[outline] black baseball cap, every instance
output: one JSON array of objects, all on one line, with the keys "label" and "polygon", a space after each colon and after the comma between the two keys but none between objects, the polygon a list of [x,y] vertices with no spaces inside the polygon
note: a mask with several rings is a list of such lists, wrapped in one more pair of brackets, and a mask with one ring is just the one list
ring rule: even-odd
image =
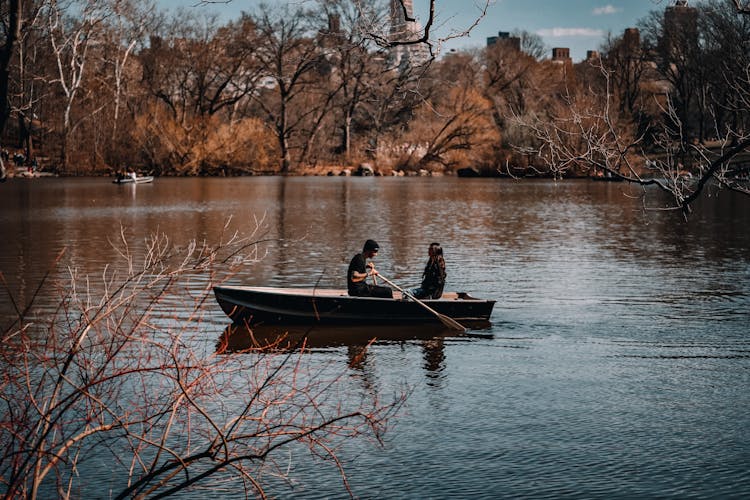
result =
[{"label": "black baseball cap", "polygon": [[379,246],[377,242],[373,240],[369,239],[365,242],[364,246],[363,251],[373,251],[377,252],[379,250]]}]

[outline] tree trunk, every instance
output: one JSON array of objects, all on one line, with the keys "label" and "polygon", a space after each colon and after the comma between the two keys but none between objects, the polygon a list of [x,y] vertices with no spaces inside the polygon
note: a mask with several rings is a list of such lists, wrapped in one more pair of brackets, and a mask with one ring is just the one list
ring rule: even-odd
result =
[{"label": "tree trunk", "polygon": [[290,167],[290,158],[288,140],[285,133],[285,128],[282,126],[277,129],[280,152],[280,173],[285,174],[289,173]]},{"label": "tree trunk", "polygon": [[19,113],[18,119],[19,127],[19,132],[20,146],[25,149],[26,163],[28,166],[32,163],[34,155],[33,141],[31,129],[32,125],[32,121],[27,119],[24,113]]},{"label": "tree trunk", "polygon": [[[10,63],[12,59],[16,44],[20,37],[20,32],[22,12],[22,7],[21,0],[8,0],[9,22],[7,29],[5,44],[0,50],[0,137],[2,136],[10,116],[10,106],[8,97],[10,74]],[[0,181],[4,181],[6,177],[6,171],[3,163],[0,159]]]},{"label": "tree trunk", "polygon": [[0,134],[4,131],[8,121],[10,113],[10,108],[8,99],[8,95],[10,74],[10,62],[12,58],[16,43],[20,37],[20,32],[22,12],[21,0],[9,0],[9,22],[5,45],[0,52]]},{"label": "tree trunk", "polygon": [[290,159],[288,135],[287,125],[288,126],[286,101],[288,94],[281,88],[280,101],[280,109],[278,123],[276,132],[278,137],[281,158],[280,173],[284,175],[289,173],[290,169]]},{"label": "tree trunk", "polygon": [[[16,44],[20,37],[20,32],[22,12],[22,7],[21,0],[8,0],[9,20],[5,44],[0,51],[0,138],[2,136],[10,116],[10,106],[8,97],[10,74],[10,64]],[[6,180],[6,171],[4,163],[0,159],[0,181]]]},{"label": "tree trunk", "polygon": [[345,159],[348,165],[351,160],[351,129],[352,117],[351,112],[347,111],[344,122],[344,131],[343,144]]}]

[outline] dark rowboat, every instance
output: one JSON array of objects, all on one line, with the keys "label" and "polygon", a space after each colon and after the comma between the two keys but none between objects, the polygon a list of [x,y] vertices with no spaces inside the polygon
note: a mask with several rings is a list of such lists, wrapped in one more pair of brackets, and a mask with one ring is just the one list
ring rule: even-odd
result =
[{"label": "dark rowboat", "polygon": [[[406,324],[440,322],[438,318],[415,301],[401,299],[399,292],[394,292],[394,298],[352,297],[345,290],[300,288],[283,288],[236,286],[218,286],[213,289],[217,300],[223,311],[236,323],[263,324]],[[447,292],[439,299],[422,301],[436,312],[460,322],[488,322],[496,301],[475,298],[465,293],[455,293]]]}]

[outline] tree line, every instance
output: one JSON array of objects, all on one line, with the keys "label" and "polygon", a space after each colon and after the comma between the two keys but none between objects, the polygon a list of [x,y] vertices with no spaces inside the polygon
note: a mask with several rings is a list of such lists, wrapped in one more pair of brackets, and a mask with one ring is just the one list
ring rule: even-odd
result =
[{"label": "tree line", "polygon": [[[469,167],[479,172],[515,175],[588,175],[601,170],[624,174],[626,164],[641,174],[647,158],[675,158],[674,164],[687,171],[700,155],[694,146],[735,147],[748,138],[750,51],[750,19],[743,4],[724,0],[709,0],[688,8],[661,6],[633,30],[607,38],[597,55],[579,64],[548,59],[538,36],[517,32],[518,44],[501,40],[489,47],[449,53],[438,59],[395,61],[392,50],[379,34],[388,31],[388,5],[375,3],[366,8],[351,0],[331,0],[274,7],[266,5],[225,24],[187,8],[169,17],[142,0],[9,0],[1,3],[6,49],[0,55],[0,91],[7,84],[7,102],[0,124],[6,123],[2,146],[24,150],[26,159],[43,155],[47,167],[68,174],[93,174],[133,167],[163,175],[239,175],[257,172],[290,173],[307,169],[372,162],[380,169],[452,171]],[[620,148],[614,160],[592,146],[605,139]]]},{"label": "tree line", "polygon": [[668,207],[689,212],[691,204],[711,185],[750,195],[750,36],[750,9],[745,3],[709,0],[693,6],[682,1],[653,12],[633,29],[628,29],[620,36],[610,37],[602,46],[601,57],[576,66],[575,77],[579,84],[570,85],[544,114],[530,117],[517,116],[519,123],[532,132],[532,140],[522,147],[556,177],[583,172],[605,175],[643,185],[654,184],[671,195],[673,201]]}]

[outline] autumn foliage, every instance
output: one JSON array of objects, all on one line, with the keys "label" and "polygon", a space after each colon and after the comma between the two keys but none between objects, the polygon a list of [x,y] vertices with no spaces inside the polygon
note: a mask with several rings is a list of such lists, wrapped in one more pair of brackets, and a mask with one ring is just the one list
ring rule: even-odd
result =
[{"label": "autumn foliage", "polygon": [[663,145],[676,141],[675,160],[687,169],[698,168],[689,146],[696,143],[725,151],[728,145],[742,144],[749,130],[748,93],[747,14],[733,2],[709,0],[688,8],[663,6],[634,28],[610,36],[587,61],[552,60],[536,35],[517,31],[518,44],[501,42],[487,47],[450,53],[431,60],[396,60],[382,38],[373,35],[375,23],[388,28],[387,14],[347,0],[272,7],[265,5],[224,25],[188,9],[168,18],[139,0],[50,2],[35,0],[22,10],[23,21],[9,70],[9,117],[2,143],[7,149],[23,151],[27,159],[40,158],[43,169],[65,174],[101,174],[129,168],[160,175],[236,175],[303,172],[323,166],[354,167],[367,161],[381,174],[390,171],[452,173],[468,167],[486,175],[586,176],[601,173],[603,149],[591,154],[591,141],[610,141],[620,158],[607,158],[604,171],[646,173],[647,157],[664,157]]}]

